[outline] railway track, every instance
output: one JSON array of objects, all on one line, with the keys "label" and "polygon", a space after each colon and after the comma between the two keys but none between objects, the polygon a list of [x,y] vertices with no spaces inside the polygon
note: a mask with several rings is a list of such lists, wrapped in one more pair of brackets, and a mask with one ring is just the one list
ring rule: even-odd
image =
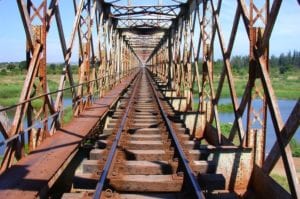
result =
[{"label": "railway track", "polygon": [[[74,188],[76,190],[86,190],[85,192],[64,194],[63,198],[145,198],[149,197],[168,198],[201,198],[202,196],[199,185],[188,164],[185,156],[171,124],[168,118],[168,115],[162,107],[162,102],[146,74],[146,70],[143,70],[128,91],[120,101],[118,107],[106,125],[103,133],[108,136],[96,141],[97,148],[90,151],[90,159],[83,162],[81,176],[77,172],[77,176],[81,178]],[[97,185],[93,191],[90,187],[95,186],[95,181]],[[90,175],[83,174],[88,171]]]},{"label": "railway track", "polygon": [[[117,105],[115,110],[107,120],[103,131],[97,138],[93,144],[93,148],[89,153],[89,159],[84,160],[77,171],[73,180],[73,188],[72,193],[64,193],[63,199],[77,198],[163,198],[237,198],[235,193],[225,193],[225,197],[221,197],[223,193],[218,191],[216,196],[211,194],[214,187],[225,184],[223,179],[219,180],[219,175],[214,173],[217,169],[214,161],[209,160],[210,153],[218,153],[218,149],[212,146],[203,145],[198,141],[192,140],[184,124],[164,98],[162,94],[158,92],[152,79],[145,69],[143,70],[121,98]],[[204,197],[199,185],[205,193]],[[233,150],[230,146],[228,150]]]}]

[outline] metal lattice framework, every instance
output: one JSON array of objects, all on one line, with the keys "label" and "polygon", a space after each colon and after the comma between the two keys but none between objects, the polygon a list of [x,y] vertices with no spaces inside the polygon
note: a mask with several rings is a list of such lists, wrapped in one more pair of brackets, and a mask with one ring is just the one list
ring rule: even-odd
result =
[{"label": "metal lattice framework", "polygon": [[[153,52],[148,60],[151,71],[166,81],[171,89],[175,91],[174,96],[180,96],[184,98],[182,111],[192,111],[195,97],[199,96],[199,102],[197,110],[199,115],[195,122],[197,126],[195,137],[202,138],[207,129],[213,129],[210,133],[214,134],[213,144],[222,145],[226,141],[222,135],[218,113],[218,104],[224,85],[225,78],[227,78],[235,118],[229,139],[230,142],[237,135],[239,139],[240,146],[254,147],[255,165],[267,174],[271,172],[279,158],[282,157],[291,192],[294,198],[299,198],[298,180],[290,148],[288,144],[299,126],[299,100],[295,106],[286,123],[283,123],[268,70],[269,42],[271,35],[282,1],[276,0],[270,5],[269,0],[264,1],[262,7],[258,7],[258,2],[253,0],[248,4],[243,0],[238,0],[228,43],[225,41],[222,29],[224,25],[220,21],[219,15],[223,1],[189,1],[186,11],[174,21],[163,41]],[[239,102],[230,59],[240,19],[244,25],[247,35],[250,49],[249,56],[249,72],[248,81],[240,102]],[[265,157],[266,137],[266,128],[267,110],[269,110],[274,127],[277,140],[267,157]],[[214,72],[214,42],[219,44],[223,58],[223,69],[220,75]],[[260,109],[254,109],[253,100],[260,101]],[[214,83],[215,76],[220,76],[217,87]],[[243,126],[243,117],[247,117],[247,125]],[[201,31],[195,34],[196,27]]]},{"label": "metal lattice framework", "polygon": [[[49,4],[49,8],[46,0],[42,1],[37,5],[31,1],[17,0],[26,35],[27,43],[27,73],[20,99],[18,104],[14,106],[5,108],[0,111],[4,111],[16,108],[16,111],[12,125],[9,129],[0,124],[2,134],[6,140],[0,144],[6,144],[6,148],[4,158],[2,162],[1,171],[3,172],[13,164],[15,158],[18,160],[25,156],[24,146],[27,139],[28,141],[29,151],[34,150],[46,137],[54,134],[56,130],[60,127],[64,110],[63,100],[65,92],[70,92],[72,97],[72,105],[74,116],[79,115],[85,108],[89,107],[95,98],[102,97],[105,93],[129,74],[138,66],[139,60],[128,44],[123,38],[121,34],[113,27],[112,19],[108,17],[109,13],[106,10],[107,5],[100,1],[82,0],[73,2],[75,13],[72,32],[70,34],[69,44],[66,42],[58,0],[52,0]],[[46,61],[46,43],[47,35],[55,19],[56,23],[64,59],[64,66],[57,91],[50,92],[47,82]],[[74,52],[74,43],[77,32],[79,42],[78,81],[75,83],[70,64],[72,55]],[[32,102],[38,99],[43,101],[41,108],[37,111],[33,109]],[[25,117],[29,127],[24,129]]]},{"label": "metal lattice framework", "polygon": [[[194,120],[196,128],[192,135],[198,140],[207,135],[211,143],[218,145],[232,144],[234,137],[238,137],[238,147],[252,147],[254,158],[253,166],[255,172],[261,172],[265,175],[269,175],[278,160],[282,158],[292,197],[300,199],[299,185],[289,143],[299,126],[300,104],[299,99],[286,123],[283,122],[269,74],[269,42],[275,22],[283,0],[263,1],[251,0],[249,4],[244,0],[237,0],[230,37],[227,42],[221,30],[230,24],[222,24],[220,18],[222,0],[190,0],[172,5],[122,6],[100,0],[73,0],[75,14],[73,27],[67,44],[63,26],[59,0],[41,0],[37,3],[30,0],[17,0],[27,40],[27,73],[18,104],[0,110],[1,112],[16,108],[12,126],[8,128],[0,122],[0,129],[5,139],[1,144],[6,146],[4,158],[1,165],[2,173],[17,160],[25,156],[25,144],[28,139],[29,151],[34,150],[46,137],[54,134],[61,124],[64,111],[63,99],[66,91],[71,92],[73,113],[75,117],[92,104],[94,98],[104,96],[105,92],[117,84],[126,76],[138,67],[145,64],[149,70],[163,80],[171,92],[171,96],[183,99],[179,111],[186,113],[193,112],[198,116]],[[230,59],[239,23],[244,25],[246,40],[249,46],[249,71],[247,84],[239,102]],[[50,92],[47,79],[46,54],[47,36],[54,23],[56,21],[64,62],[64,66],[57,91]],[[218,104],[227,79],[234,116],[233,126],[227,140],[222,134],[218,110]],[[266,123],[268,110],[273,124],[277,139],[269,154],[265,158],[266,136]],[[71,69],[71,58],[74,53],[74,44],[76,36],[79,43],[78,82],[75,81]],[[214,70],[214,44],[219,44],[224,67],[218,75]],[[33,109],[32,102],[37,99],[41,99],[43,103],[39,110]],[[256,110],[253,105],[254,101],[260,101],[260,107]],[[25,117],[29,127],[24,129]],[[244,117],[247,121],[246,126],[243,122]]]}]

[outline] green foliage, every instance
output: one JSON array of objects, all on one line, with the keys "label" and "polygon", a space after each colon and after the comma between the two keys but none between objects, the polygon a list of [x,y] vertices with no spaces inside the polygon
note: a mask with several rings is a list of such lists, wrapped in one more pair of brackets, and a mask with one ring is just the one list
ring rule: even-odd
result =
[{"label": "green foliage", "polygon": [[8,74],[6,69],[1,69],[0,74],[2,76],[4,76]]},{"label": "green foliage", "polygon": [[65,123],[65,124],[71,121],[73,117],[73,111],[72,107],[68,107],[64,109],[63,116],[63,123]]},{"label": "green foliage", "polygon": [[19,69],[22,71],[27,69],[27,62],[25,61],[21,61],[19,64]]},{"label": "green foliage", "polygon": [[299,85],[300,75],[300,71],[299,69],[295,69],[292,74],[286,73],[285,76],[278,78],[276,78],[272,79],[272,84],[275,91],[276,96],[281,99],[298,99],[300,95],[300,89]]},{"label": "green foliage", "polygon": [[0,96],[0,105],[6,107],[11,106],[17,104],[17,103],[19,99],[19,97],[7,98],[1,98]]},{"label": "green foliage", "polygon": [[[292,67],[287,71],[283,74],[280,74],[279,67],[275,68],[274,67],[270,69],[271,77],[271,83],[275,91],[276,96],[280,99],[298,99],[300,95],[300,90],[299,86],[300,78],[300,68]],[[247,84],[248,78],[248,67],[242,67],[238,68],[233,68],[233,74],[236,92],[238,97],[242,96],[245,90]],[[230,97],[230,92],[227,80],[227,78],[224,83],[221,95],[221,98],[226,98]],[[219,81],[219,73],[215,71],[214,86],[215,90],[217,89]],[[216,70],[221,71],[223,66],[221,61],[215,62],[217,65]],[[197,85],[195,81],[193,89],[194,95],[199,93]]]},{"label": "green foliage", "polygon": [[1,88],[0,93],[1,97],[4,98],[9,98],[15,96],[15,93],[18,93],[19,94],[21,90],[19,86],[17,85],[2,83],[0,83],[0,85],[4,88]]},{"label": "green foliage", "polygon": [[7,67],[7,69],[11,71],[15,69],[17,67],[13,64],[9,64]]},{"label": "green foliage", "polygon": [[78,66],[76,65],[72,65],[71,68],[71,73],[73,74],[77,74],[78,72]]},{"label": "green foliage", "polygon": [[228,138],[233,125],[230,123],[221,123],[220,128],[221,126],[221,131],[224,136]]},{"label": "green foliage", "polygon": [[231,59],[231,64],[234,70],[235,68],[237,71],[241,68],[247,68],[249,65],[249,57],[247,56],[233,56]]},{"label": "green foliage", "polygon": [[[284,73],[290,69],[293,68],[300,68],[300,51],[298,51],[294,50],[293,52],[289,51],[288,53],[282,53],[277,57],[274,55],[271,56],[269,60],[270,66],[273,67],[280,68],[280,70]],[[243,68],[247,68],[249,65],[249,57],[247,56],[232,56],[231,59],[231,64],[233,68],[234,69]],[[219,60],[215,62],[220,62],[223,60]]]},{"label": "green foliage", "polygon": [[51,92],[54,91],[56,91],[58,87],[58,82],[54,80],[49,79],[48,81],[48,85]]},{"label": "green foliage", "polygon": [[300,157],[300,143],[294,138],[293,137],[290,143],[290,146],[292,151],[292,155],[295,157]]},{"label": "green foliage", "polygon": [[222,113],[229,113],[233,112],[233,105],[231,104],[219,104],[218,107],[218,111]]},{"label": "green foliage", "polygon": [[50,70],[55,70],[56,66],[55,64],[50,64],[49,66]]},{"label": "green foliage", "polygon": [[61,74],[64,66],[63,64],[55,64],[51,63],[53,64],[48,65],[47,69],[47,73],[50,74],[55,74],[53,75],[57,74]]},{"label": "green foliage", "polygon": [[287,191],[290,192],[290,191],[287,178],[285,177],[287,176],[283,176],[273,173],[269,176],[271,177],[280,185]]},{"label": "green foliage", "polygon": [[[14,73],[9,72],[6,76],[1,76],[0,87],[0,105],[6,107],[14,105],[18,103],[20,94],[23,87],[25,76],[25,75],[16,74],[12,75]],[[58,87],[58,84],[60,79],[60,75],[54,75],[48,74],[48,84],[50,91],[51,92],[56,91]],[[42,105],[42,99],[37,99],[32,102],[32,104],[35,109],[39,109]],[[65,91],[64,92],[64,97],[71,97],[71,90],[67,90]],[[53,94],[52,97],[55,98],[57,94]],[[38,91],[35,96],[40,95]],[[36,85],[39,84],[37,79],[36,81]],[[69,87],[69,84],[67,82],[66,87]],[[1,70],[5,70],[7,69],[3,69]]]},{"label": "green foliage", "polygon": [[[221,123],[220,126],[223,137],[224,135],[227,138],[229,138],[230,133],[233,126],[233,124],[231,123]],[[233,139],[232,142],[234,145],[238,146],[240,143],[238,135],[236,134]]]},{"label": "green foliage", "polygon": [[282,74],[283,74],[290,70],[290,66],[279,66],[279,73]]},{"label": "green foliage", "polygon": [[218,60],[214,62],[214,72],[218,74],[220,74],[222,72],[223,64],[223,60]]},{"label": "green foliage", "polygon": [[37,100],[33,100],[32,103],[31,102],[33,108],[36,109],[36,110],[41,108],[43,104],[43,100],[41,99],[35,99]]},{"label": "green foliage", "polygon": [[24,150],[25,154],[29,154],[29,144],[27,142],[24,146]]}]

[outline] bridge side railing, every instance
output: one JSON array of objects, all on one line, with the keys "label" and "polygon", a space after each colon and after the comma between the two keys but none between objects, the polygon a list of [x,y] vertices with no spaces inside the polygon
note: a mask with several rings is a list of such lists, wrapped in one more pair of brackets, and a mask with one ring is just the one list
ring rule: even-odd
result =
[{"label": "bridge side railing", "polygon": [[[63,122],[63,114],[78,116],[84,109],[92,104],[95,98],[104,96],[106,91],[110,89],[121,81],[126,76],[133,73],[140,61],[122,36],[116,29],[112,20],[109,15],[109,5],[101,1],[93,0],[60,1],[56,0],[44,0],[34,1],[16,0],[25,31],[26,39],[26,52],[27,72],[18,104],[1,109],[0,113],[5,111],[14,112],[11,126],[8,127],[0,122],[0,130],[4,140],[0,142],[5,151],[1,163],[1,173],[8,169],[8,168],[38,146],[47,137],[53,135]],[[54,20],[57,26],[55,31],[58,35],[64,60],[64,65],[56,91],[51,91],[48,84],[47,65],[47,37],[53,27]],[[64,17],[61,12],[62,4],[70,8],[74,7],[75,14],[73,24],[68,43],[66,41],[63,26]],[[71,61],[76,47],[75,45],[76,37],[78,42],[78,83],[75,79],[71,69]],[[72,101],[72,109],[65,106],[66,96]],[[33,104],[39,100],[38,106]],[[69,83],[68,87],[65,85]]]},{"label": "bridge side railing", "polygon": [[[26,104],[31,104],[35,101],[47,98],[52,95],[60,93],[69,93],[71,89],[75,89],[82,86],[87,86],[93,84],[96,89],[91,93],[85,95],[78,99],[72,101],[70,105],[65,105],[60,109],[41,118],[32,119],[32,124],[30,125],[27,124],[26,117],[22,122],[22,127],[18,133],[10,137],[4,138],[4,140],[0,141],[0,147],[6,147],[16,142],[20,142],[19,144],[21,145],[19,150],[22,150],[23,155],[21,156],[23,157],[29,153],[37,147],[43,140],[36,140],[33,143],[32,134],[40,134],[36,137],[47,137],[53,135],[57,129],[59,129],[63,123],[70,121],[64,121],[65,117],[63,116],[66,114],[70,114],[75,115],[76,106],[80,103],[85,104],[81,111],[82,111],[91,106],[95,100],[99,99],[105,95],[105,93],[131,74],[134,74],[139,68],[133,68],[128,71],[124,74],[119,73],[120,77],[118,81],[111,82],[107,86],[99,82],[104,81],[105,78],[115,79],[115,75],[109,75],[87,82],[75,85],[71,87],[63,88],[62,90],[58,90],[33,97],[29,99],[13,105],[12,106],[4,107],[0,109],[0,114],[8,116],[5,114],[1,114],[6,112],[10,113],[16,110],[17,107],[22,106]],[[50,131],[42,128],[42,127],[47,126],[48,128],[54,123],[60,124],[55,127],[54,132],[50,135]],[[3,125],[1,124],[0,132],[9,132],[11,128],[9,124]],[[67,99],[69,99],[68,94]]]},{"label": "bridge side railing", "polygon": [[[208,0],[204,1],[188,1],[183,12],[173,23],[168,34],[148,59],[148,68],[164,82],[168,89],[166,93],[171,97],[181,99],[179,111],[191,114],[196,113],[193,124],[197,127],[193,135],[199,140],[208,135],[212,144],[217,145],[227,144],[237,138],[235,144],[241,147],[252,147],[254,152],[254,160],[253,164],[259,168],[268,176],[281,156],[282,158],[291,194],[295,198],[300,198],[299,184],[289,144],[299,126],[300,100],[297,101],[286,123],[284,124],[273,87],[269,70],[269,43],[273,28],[282,3],[282,0],[266,1],[250,0],[252,1],[239,0],[230,3],[231,8],[235,6],[234,14],[222,12],[222,7],[228,7],[224,1],[217,1]],[[243,48],[235,42],[238,33],[243,34],[245,43],[249,49],[249,71],[247,77],[245,74],[246,83],[241,95],[236,94],[238,85],[232,66],[231,57],[233,48]],[[229,92],[234,117],[228,139],[224,135],[218,109],[222,93],[227,87]],[[270,152],[266,155],[267,124],[268,110],[274,129],[276,140]],[[233,16],[230,35],[226,37],[223,33],[224,24],[221,23],[225,16]],[[217,70],[215,56],[217,50],[221,54],[222,68]],[[238,25],[244,26],[244,32],[238,31]],[[229,39],[227,45],[225,37]],[[258,106],[253,105],[258,102]]]}]

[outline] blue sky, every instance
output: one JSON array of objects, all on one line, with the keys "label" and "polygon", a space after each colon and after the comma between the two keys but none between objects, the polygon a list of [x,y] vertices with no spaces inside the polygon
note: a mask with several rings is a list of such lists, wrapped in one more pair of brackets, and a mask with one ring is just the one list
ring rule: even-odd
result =
[{"label": "blue sky", "polygon": [[[20,61],[25,59],[25,36],[23,27],[17,5],[15,0],[0,0],[0,62],[13,61]],[[300,50],[300,7],[296,0],[284,0],[271,38],[270,50],[270,54],[278,55],[282,52],[286,53],[290,50]],[[53,20],[51,31],[48,35],[47,51],[48,55],[47,56],[48,62],[62,62],[63,59],[55,23]],[[228,39],[230,34],[230,30],[236,5],[236,0],[223,0],[223,10],[220,17],[222,23],[222,27],[226,43],[228,43]],[[67,43],[68,41],[72,27],[74,15],[72,0],[60,0],[61,8],[61,13],[63,18],[64,30]],[[248,54],[249,46],[244,29],[243,24],[240,24],[233,53],[235,55],[243,55]],[[132,0],[132,4],[153,4],[153,1],[141,0],[143,1]],[[72,61],[77,60],[76,55],[78,53],[73,53]],[[220,51],[216,48],[216,57],[220,57]],[[167,0],[163,0],[164,5],[173,1]],[[123,3],[128,1],[123,1]]]}]

